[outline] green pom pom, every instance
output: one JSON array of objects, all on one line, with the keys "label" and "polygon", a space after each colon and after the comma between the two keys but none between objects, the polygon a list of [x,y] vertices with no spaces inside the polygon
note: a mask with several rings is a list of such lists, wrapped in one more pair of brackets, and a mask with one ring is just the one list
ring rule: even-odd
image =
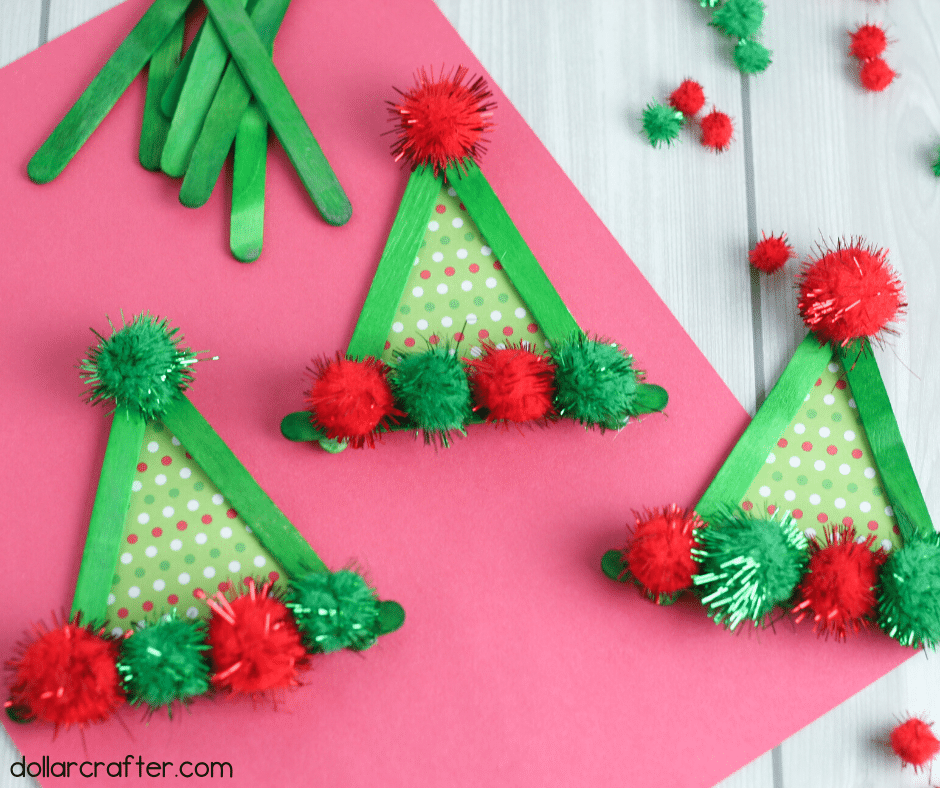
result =
[{"label": "green pom pom", "polygon": [[423,431],[425,441],[429,443],[438,441],[446,447],[449,442],[449,433],[453,430],[463,431],[472,414],[471,405],[471,394],[467,376],[460,359],[452,349],[446,346],[431,346],[427,351],[399,356],[390,373],[390,383],[399,407],[407,413],[414,425]]},{"label": "green pom pom", "polygon": [[624,352],[617,344],[591,340],[581,335],[557,344],[551,351],[556,367],[556,389],[555,404],[559,415],[577,420],[586,426],[599,426],[601,430],[622,428],[631,415],[636,415],[638,372],[632,368],[632,357]]},{"label": "green pom pom", "polygon": [[205,633],[202,623],[193,620],[181,618],[173,611],[152,624],[142,626],[121,642],[121,657],[117,664],[128,699],[134,704],[145,704],[153,710],[165,705],[170,713],[174,701],[186,702],[190,698],[206,693],[209,689],[209,667],[205,654],[209,647],[205,642]]},{"label": "green pom pom", "polygon": [[110,399],[117,405],[139,411],[147,420],[158,416],[167,405],[189,386],[193,378],[192,365],[199,359],[191,349],[179,347],[178,328],[170,328],[166,319],[159,319],[146,313],[137,316],[119,330],[115,330],[112,323],[112,334],[108,339],[95,332],[99,342],[88,350],[88,357],[80,363],[82,380],[90,388],[85,392],[89,402],[93,404]]},{"label": "green pom pom", "polygon": [[936,649],[940,641],[940,533],[924,538],[914,538],[890,555],[881,570],[878,591],[879,613],[879,625],[887,634],[906,646]]},{"label": "green pom pom", "polygon": [[755,74],[763,72],[772,62],[771,51],[758,42],[752,39],[741,39],[734,50],[734,63],[742,73]]},{"label": "green pom pom", "polygon": [[335,573],[312,573],[291,581],[291,588],[286,604],[292,611],[310,649],[315,652],[327,653],[346,648],[361,650],[368,648],[375,642],[378,626],[379,604],[374,592],[360,575],[350,570],[341,570]]},{"label": "green pom pom", "polygon": [[650,102],[643,111],[642,122],[644,131],[651,145],[657,149],[661,144],[670,145],[678,138],[684,121],[684,115],[673,107],[660,104],[656,102]]},{"label": "green pom pom", "polygon": [[933,165],[933,172],[935,176],[940,177],[940,147],[938,147],[936,154],[936,158]]},{"label": "green pom pom", "polygon": [[765,7],[763,0],[730,0],[715,11],[710,24],[727,35],[743,39],[753,38],[761,28],[764,18]]},{"label": "green pom pom", "polygon": [[715,622],[733,630],[743,621],[748,620],[759,626],[775,606],[786,603],[801,579],[808,561],[808,542],[788,513],[781,520],[752,517],[739,509],[724,508],[718,511],[704,528],[696,529],[695,536],[699,546],[692,551],[700,566],[700,572],[692,578],[694,585],[701,589],[702,601]]}]

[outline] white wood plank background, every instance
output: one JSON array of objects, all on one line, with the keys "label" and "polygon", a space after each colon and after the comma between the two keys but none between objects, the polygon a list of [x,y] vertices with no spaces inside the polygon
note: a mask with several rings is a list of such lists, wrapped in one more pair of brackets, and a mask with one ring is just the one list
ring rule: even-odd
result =
[{"label": "white wood plank background", "polygon": [[[757,277],[746,266],[746,250],[760,232],[785,232],[803,255],[817,243],[857,234],[891,250],[891,259],[908,284],[909,316],[901,337],[880,353],[879,361],[916,472],[934,518],[940,517],[940,320],[940,181],[930,173],[930,156],[940,143],[940,0],[769,0],[764,40],[775,52],[775,62],[764,75],[743,79],[730,64],[727,41],[705,25],[708,17],[695,0],[437,0],[440,7],[664,299],[743,405],[753,413],[803,335],[789,276]],[[909,711],[940,719],[940,658],[921,654],[721,783],[721,788],[885,788],[929,785],[928,775],[902,771],[884,743],[894,722]],[[640,134],[639,114],[648,99],[662,99],[687,75],[704,83],[709,102],[736,118],[735,142],[727,154],[712,156],[688,138],[676,149],[654,151]],[[118,0],[3,0],[0,6],[0,67],[117,4]],[[886,57],[902,77],[884,94],[868,94],[859,87],[847,52],[848,31],[867,20],[884,22],[892,42]],[[5,769],[17,756],[5,733],[0,740],[0,787],[25,784]]]}]

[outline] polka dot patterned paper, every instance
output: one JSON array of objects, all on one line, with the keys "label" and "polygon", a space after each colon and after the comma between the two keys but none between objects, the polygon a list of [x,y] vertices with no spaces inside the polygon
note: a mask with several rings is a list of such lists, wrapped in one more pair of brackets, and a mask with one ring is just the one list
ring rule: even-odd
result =
[{"label": "polka dot patterned paper", "polygon": [[742,506],[746,509],[790,511],[808,537],[823,537],[825,528],[844,524],[853,526],[860,537],[876,536],[875,546],[890,549],[900,543],[899,530],[884,491],[857,408],[840,363],[834,358],[806,398],[797,415],[785,431],[746,493]]},{"label": "polka dot patterned paper", "polygon": [[125,523],[121,552],[108,599],[107,618],[113,634],[120,634],[138,622],[174,608],[182,615],[208,617],[208,607],[193,594],[197,588],[210,595],[248,576],[279,580],[280,568],[215,486],[189,456],[179,442],[160,421],[151,421],[147,426],[132,489],[131,503]]}]

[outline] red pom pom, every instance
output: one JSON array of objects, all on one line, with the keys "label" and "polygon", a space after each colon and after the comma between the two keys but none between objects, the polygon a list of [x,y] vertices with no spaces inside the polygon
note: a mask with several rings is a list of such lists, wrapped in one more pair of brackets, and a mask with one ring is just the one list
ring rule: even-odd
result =
[{"label": "red pom pom", "polygon": [[749,253],[749,262],[756,268],[766,273],[772,273],[783,267],[789,259],[795,256],[792,245],[788,244],[786,235],[782,232],[779,237],[772,235],[768,237],[762,233],[762,238]]},{"label": "red pom pom", "polygon": [[697,572],[697,565],[692,555],[694,544],[694,529],[705,525],[696,513],[685,511],[674,504],[659,509],[647,510],[643,516],[637,516],[631,542],[624,552],[624,561],[629,572],[645,594],[657,603],[671,602],[676,594],[692,585],[692,575]]},{"label": "red pom pom", "polygon": [[24,648],[20,657],[9,664],[14,674],[8,709],[22,719],[36,719],[67,728],[73,725],[83,726],[107,719],[125,701],[116,664],[118,657],[118,641],[81,625],[77,616],[70,621],[51,630],[37,626],[38,638]]},{"label": "red pom pom", "polygon": [[252,578],[244,580],[249,589],[248,593],[229,600],[219,591],[214,599],[201,595],[213,611],[209,622],[207,642],[211,648],[210,655],[213,672],[212,681],[217,688],[236,693],[251,694],[298,685],[298,672],[307,667],[307,653],[293,616],[283,602],[269,595],[270,582],[257,588]]},{"label": "red pom pom", "polygon": [[886,32],[877,24],[868,23],[858,27],[855,32],[851,34],[850,54],[861,60],[867,60],[879,56],[885,49],[887,45]]},{"label": "red pom pom", "polygon": [[311,422],[331,439],[348,441],[349,445],[358,448],[367,443],[373,447],[377,432],[387,428],[403,413],[395,407],[393,395],[387,379],[387,366],[371,356],[359,361],[337,356],[335,361],[316,362],[317,368],[313,370],[314,380],[306,398],[311,414]]},{"label": "red pom pom", "polygon": [[933,733],[930,724],[916,717],[912,717],[894,728],[890,735],[890,742],[893,750],[900,758],[905,766],[912,765],[916,771],[927,765],[936,755],[940,749],[940,743]]},{"label": "red pom pom", "polygon": [[464,82],[469,70],[461,65],[451,74],[441,75],[436,79],[422,69],[417,75],[417,86],[407,92],[398,91],[402,97],[398,103],[389,102],[393,120],[398,123],[398,138],[392,147],[396,162],[405,157],[411,159],[412,169],[424,164],[432,166],[435,173],[467,157],[474,159],[483,151],[484,135],[492,126],[491,120],[495,103],[485,80],[481,76]]},{"label": "red pom pom", "polygon": [[857,632],[871,623],[875,615],[875,590],[879,568],[886,558],[884,551],[872,552],[875,536],[869,536],[861,542],[856,540],[854,530],[848,526],[827,530],[825,545],[813,539],[810,543],[810,556],[807,572],[798,588],[800,601],[793,609],[799,623],[808,615],[813,615],[814,627],[818,635],[833,635],[839,640],[844,640],[849,631]]},{"label": "red pom pom", "polygon": [[715,109],[701,119],[701,141],[703,145],[717,152],[722,152],[729,147],[733,134],[733,125],[730,117],[726,114]]},{"label": "red pom pom", "polygon": [[844,346],[859,337],[875,338],[883,331],[890,331],[888,324],[897,320],[904,311],[903,288],[894,271],[887,262],[886,250],[863,247],[860,238],[847,246],[840,245],[834,250],[824,250],[820,258],[811,262],[800,274],[798,307],[805,323],[824,342],[834,342]]},{"label": "red pom pom", "polygon": [[522,422],[552,419],[556,416],[553,403],[554,389],[553,368],[548,358],[520,347],[508,347],[500,349],[491,344],[484,344],[481,356],[467,360],[469,379],[475,402],[474,410],[485,409],[487,422]]},{"label": "red pom pom", "polygon": [[704,105],[705,101],[704,91],[701,85],[693,80],[688,79],[683,81],[677,89],[673,91],[669,98],[669,103],[677,110],[688,116],[693,116],[699,112]]},{"label": "red pom pom", "polygon": [[878,57],[865,61],[860,70],[860,79],[864,87],[869,91],[878,92],[882,91],[890,85],[896,74],[882,58]]}]

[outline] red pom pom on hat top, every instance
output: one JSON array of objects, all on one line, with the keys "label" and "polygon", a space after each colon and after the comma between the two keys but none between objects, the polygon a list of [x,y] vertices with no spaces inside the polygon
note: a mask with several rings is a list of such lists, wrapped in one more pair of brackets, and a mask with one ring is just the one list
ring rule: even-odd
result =
[{"label": "red pom pom on hat top", "polygon": [[917,717],[911,717],[895,727],[890,734],[890,743],[893,750],[902,761],[904,766],[911,765],[916,772],[930,763],[940,750],[940,743],[931,729],[931,724]]}]

